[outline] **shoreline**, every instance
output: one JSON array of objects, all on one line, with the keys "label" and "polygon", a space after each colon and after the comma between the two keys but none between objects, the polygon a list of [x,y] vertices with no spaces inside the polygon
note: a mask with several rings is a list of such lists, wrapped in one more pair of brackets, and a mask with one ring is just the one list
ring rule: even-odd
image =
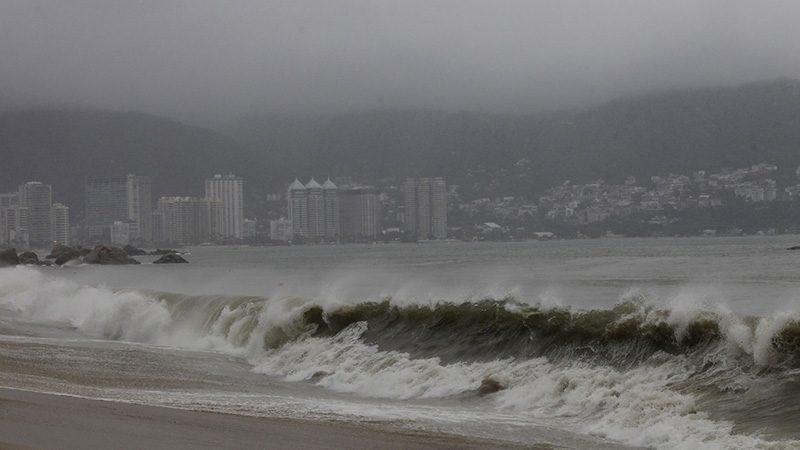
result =
[{"label": "shoreline", "polygon": [[429,433],[392,429],[375,424],[364,425],[279,418],[262,418],[125,403],[0,387],[0,449],[50,448],[71,449],[96,448],[141,449],[256,448],[289,449],[301,448],[314,449],[346,448],[353,449],[450,449],[521,448],[514,443],[479,439],[441,433]]}]

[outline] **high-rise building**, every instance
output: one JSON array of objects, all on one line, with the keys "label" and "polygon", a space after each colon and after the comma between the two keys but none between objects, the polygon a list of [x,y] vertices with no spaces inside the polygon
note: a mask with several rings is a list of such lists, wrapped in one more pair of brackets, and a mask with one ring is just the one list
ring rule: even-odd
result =
[{"label": "high-rise building", "polygon": [[213,221],[222,203],[216,199],[191,197],[161,197],[158,202],[158,214],[153,214],[164,222],[157,225],[163,243],[190,245],[207,242],[212,239]]},{"label": "high-rise building", "polygon": [[340,210],[337,186],[328,178],[322,186],[323,192],[324,222],[324,236],[326,240],[331,241],[338,239],[340,235]]},{"label": "high-rise building", "polygon": [[403,185],[403,190],[405,210],[404,230],[410,236],[421,239],[442,239],[447,237],[447,192],[445,179],[439,177],[434,178],[407,179]]},{"label": "high-rise building", "polygon": [[24,184],[19,187],[19,205],[28,209],[28,233],[29,245],[34,247],[49,248],[52,244],[53,238],[51,218],[52,200],[52,187],[37,181],[33,181]]},{"label": "high-rise building", "polygon": [[69,209],[68,207],[60,203],[54,203],[52,207],[52,219],[53,241],[62,245],[70,245],[70,232]]},{"label": "high-rise building", "polygon": [[25,248],[29,247],[29,233],[28,229],[29,219],[29,208],[18,204],[7,208],[6,213],[8,240],[7,244],[20,248]]},{"label": "high-rise building", "polygon": [[376,187],[356,186],[338,190],[338,195],[341,238],[346,241],[354,242],[374,240],[382,232],[379,195]]},{"label": "high-rise building", "polygon": [[115,221],[110,227],[110,242],[115,245],[124,246],[130,244],[131,234],[131,222]]},{"label": "high-rise building", "polygon": [[221,239],[242,239],[244,218],[243,211],[243,179],[232,174],[224,175],[216,174],[213,178],[205,179],[205,192],[206,198],[219,200],[221,206],[215,214],[213,221],[213,233]]},{"label": "high-rise building", "polygon": [[304,186],[297,178],[288,188],[288,201],[289,219],[292,224],[294,236],[301,237],[310,241],[332,241],[338,239],[339,229],[339,207],[337,193],[337,187],[329,178],[324,185],[321,185],[313,178]]},{"label": "high-rise building", "polygon": [[6,193],[0,194],[0,245],[4,245],[10,242],[9,234],[11,230],[9,227],[8,214],[8,210],[12,207],[18,206],[18,202],[19,196],[18,192],[14,192],[10,193]]},{"label": "high-rise building", "polygon": [[417,222],[416,226],[417,232],[417,237],[421,239],[431,239],[431,187],[429,181],[426,179],[420,179],[417,184],[417,193],[416,200],[417,208],[416,212]]},{"label": "high-rise building", "polygon": [[110,238],[110,227],[115,222],[131,222],[131,239],[148,241],[152,239],[152,203],[151,182],[149,177],[132,175],[121,177],[92,177],[87,180],[85,196],[85,206],[87,238],[94,240],[105,240]]},{"label": "high-rise building", "polygon": [[312,178],[306,185],[307,205],[308,228],[306,237],[312,240],[319,240],[325,236],[325,207],[322,186]]},{"label": "high-rise building", "polygon": [[131,240],[137,240],[150,241],[152,238],[152,192],[151,181],[149,177],[132,175],[126,177],[128,203],[127,204],[128,212],[127,221],[132,222],[131,229]]},{"label": "high-rise building", "polygon": [[403,184],[402,189],[404,201],[404,218],[403,223],[406,234],[410,236],[417,236],[417,181],[409,178]]},{"label": "high-rise building", "polygon": [[152,233],[152,242],[157,243],[166,243],[168,238],[167,238],[165,217],[165,213],[161,209],[156,209],[152,214]]},{"label": "high-rise building", "polygon": [[293,183],[289,186],[287,195],[288,201],[288,206],[289,220],[292,226],[292,236],[305,237],[308,235],[308,206],[307,195],[305,187],[297,178]]},{"label": "high-rise building", "polygon": [[329,177],[322,186],[313,178],[305,185],[297,179],[288,187],[288,201],[289,221],[292,225],[293,237],[302,238],[312,242],[325,241],[329,242],[338,240],[341,234],[341,224],[340,201],[339,195],[340,189]]},{"label": "high-rise building", "polygon": [[445,178],[437,177],[429,179],[430,191],[430,206],[431,210],[430,219],[431,229],[430,233],[433,238],[440,239],[445,239],[447,236],[447,191]]}]

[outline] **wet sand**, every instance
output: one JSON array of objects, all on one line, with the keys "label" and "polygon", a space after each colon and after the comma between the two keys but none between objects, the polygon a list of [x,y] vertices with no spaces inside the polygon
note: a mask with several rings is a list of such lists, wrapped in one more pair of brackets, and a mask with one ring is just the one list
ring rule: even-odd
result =
[{"label": "wet sand", "polygon": [[110,402],[0,388],[0,449],[50,448],[69,449],[103,448],[126,449],[201,449],[205,448],[334,449],[452,449],[514,448],[501,442],[469,439],[451,435],[402,432],[370,425],[360,426],[344,424],[265,418],[257,418]]}]

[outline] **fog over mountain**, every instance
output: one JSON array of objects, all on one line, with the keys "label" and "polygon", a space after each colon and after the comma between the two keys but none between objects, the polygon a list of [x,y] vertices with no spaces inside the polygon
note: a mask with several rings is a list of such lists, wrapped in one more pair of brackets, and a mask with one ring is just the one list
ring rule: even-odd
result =
[{"label": "fog over mountain", "polygon": [[668,1],[463,1],[459,0],[382,2],[357,0],[327,1],[209,1],[5,0],[0,3],[0,105],[7,107],[78,106],[153,113],[199,124],[215,125],[255,112],[337,113],[381,109],[425,109],[523,114],[596,105],[617,97],[664,89],[737,84],[782,76],[800,78],[800,42],[796,33],[800,4],[794,1],[684,0]]},{"label": "fog over mountain", "polygon": [[600,178],[618,182],[628,175],[643,176],[745,166],[764,161],[780,165],[783,177],[792,177],[800,159],[800,80],[782,79],[734,87],[679,90],[616,100],[594,108],[565,113],[522,115],[414,110],[340,113],[336,114],[253,115],[230,128],[227,135],[151,115],[97,110],[26,110],[0,114],[0,177],[2,190],[11,190],[26,180],[39,179],[52,183],[58,199],[81,211],[84,178],[96,174],[121,175],[131,172],[153,176],[155,195],[201,195],[203,178],[219,171],[234,171],[247,179],[246,202],[250,214],[258,214],[258,201],[268,192],[281,192],[295,175],[302,177],[350,176],[368,183],[382,178],[424,175],[445,175],[451,184],[460,184],[465,196],[522,195],[532,197],[565,180],[588,181]]},{"label": "fog over mountain", "polygon": [[88,175],[139,173],[153,176],[155,194],[197,194],[206,175],[231,170],[247,178],[251,197],[280,190],[291,176],[352,176],[370,183],[382,177],[427,174],[443,175],[473,195],[533,194],[565,179],[586,180],[750,164],[763,160],[781,164],[785,171],[797,163],[799,116],[800,43],[796,31],[800,3],[789,1],[758,2],[718,0],[634,1],[425,1],[379,2],[355,0],[270,2],[242,0],[231,2],[194,1],[0,0],[0,178],[6,191],[31,178],[53,183],[56,194],[79,213],[83,181]]}]

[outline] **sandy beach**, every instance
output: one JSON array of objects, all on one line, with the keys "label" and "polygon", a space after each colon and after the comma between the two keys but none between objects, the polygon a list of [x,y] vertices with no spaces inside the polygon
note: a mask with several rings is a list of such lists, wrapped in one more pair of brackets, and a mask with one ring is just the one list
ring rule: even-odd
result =
[{"label": "sandy beach", "polygon": [[71,449],[104,448],[127,449],[193,449],[210,448],[331,449],[335,448],[360,449],[463,449],[512,448],[502,443],[469,439],[449,435],[400,432],[379,427],[265,418],[257,418],[102,401],[0,388],[0,449],[50,448]]}]

